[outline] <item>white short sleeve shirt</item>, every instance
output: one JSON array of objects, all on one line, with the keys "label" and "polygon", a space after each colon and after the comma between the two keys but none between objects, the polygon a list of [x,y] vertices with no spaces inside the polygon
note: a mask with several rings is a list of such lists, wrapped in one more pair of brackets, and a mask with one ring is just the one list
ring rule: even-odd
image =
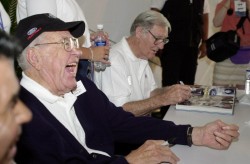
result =
[{"label": "white short sleeve shirt", "polygon": [[126,103],[132,101],[136,101],[145,99],[150,97],[150,92],[157,88],[156,82],[155,82],[152,71],[147,60],[137,58],[133,53],[130,48],[125,37],[121,41],[112,47],[110,51],[110,58],[111,66],[106,68],[105,72],[95,72],[95,82],[98,87],[106,94],[110,101],[114,103],[117,106],[121,106]]},{"label": "white short sleeve shirt", "polygon": [[8,33],[10,32],[11,25],[11,21],[9,16],[5,10],[1,2],[0,3],[0,10],[1,18],[0,16],[1,21],[0,19],[1,23],[0,21],[1,25],[1,29],[2,27],[4,31]]}]

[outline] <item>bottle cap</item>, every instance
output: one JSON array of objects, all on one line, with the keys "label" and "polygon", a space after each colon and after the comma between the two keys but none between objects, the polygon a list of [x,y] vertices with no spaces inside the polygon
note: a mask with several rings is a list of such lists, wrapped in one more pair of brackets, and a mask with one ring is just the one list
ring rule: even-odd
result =
[{"label": "bottle cap", "polygon": [[97,28],[98,30],[103,29],[103,24],[97,24]]}]

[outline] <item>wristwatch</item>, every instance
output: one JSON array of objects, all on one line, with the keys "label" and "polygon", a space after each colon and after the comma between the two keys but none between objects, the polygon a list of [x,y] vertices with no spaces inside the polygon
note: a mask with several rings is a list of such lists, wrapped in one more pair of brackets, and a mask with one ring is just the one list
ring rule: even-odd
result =
[{"label": "wristwatch", "polygon": [[191,125],[189,128],[188,126],[187,133],[187,145],[191,147],[193,143],[192,140],[192,134],[193,128]]}]

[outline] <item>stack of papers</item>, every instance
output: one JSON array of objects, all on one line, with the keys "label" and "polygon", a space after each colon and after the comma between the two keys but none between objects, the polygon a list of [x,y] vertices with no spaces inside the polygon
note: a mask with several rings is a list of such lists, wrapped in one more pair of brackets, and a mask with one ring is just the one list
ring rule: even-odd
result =
[{"label": "stack of papers", "polygon": [[194,111],[199,112],[215,113],[224,114],[230,114],[232,115],[234,111],[234,107],[236,95],[236,88],[234,87],[213,86],[204,86],[200,85],[198,86],[193,86],[191,87],[192,91],[191,90],[192,95],[190,99],[180,103],[176,104],[176,110]]}]

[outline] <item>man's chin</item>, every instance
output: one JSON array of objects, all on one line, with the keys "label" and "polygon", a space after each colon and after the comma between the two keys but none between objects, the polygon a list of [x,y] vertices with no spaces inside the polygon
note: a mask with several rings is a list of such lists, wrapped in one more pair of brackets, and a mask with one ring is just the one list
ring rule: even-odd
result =
[{"label": "man's chin", "polygon": [[76,89],[77,87],[77,83],[76,78],[74,82],[73,82],[69,85],[70,87],[69,86],[70,90],[71,91],[72,91]]},{"label": "man's chin", "polygon": [[71,91],[72,91],[76,90],[77,86],[76,84]]}]

